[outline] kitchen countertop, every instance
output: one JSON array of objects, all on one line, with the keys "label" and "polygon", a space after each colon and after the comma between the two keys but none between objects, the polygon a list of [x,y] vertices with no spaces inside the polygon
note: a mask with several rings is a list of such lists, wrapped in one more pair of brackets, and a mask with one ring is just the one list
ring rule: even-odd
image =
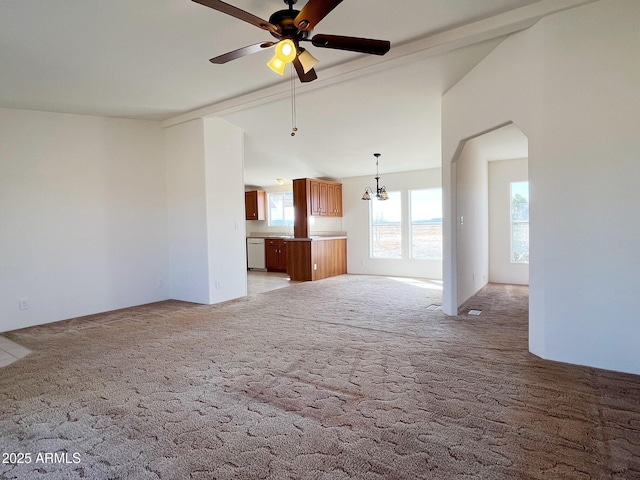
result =
[{"label": "kitchen countertop", "polygon": [[303,238],[287,238],[288,241],[319,241],[328,240],[347,239],[347,235],[342,235],[340,236],[312,236],[307,238],[301,237]]},{"label": "kitchen countertop", "polygon": [[309,237],[296,238],[292,235],[282,234],[274,234],[266,232],[253,232],[246,238],[282,239],[289,241],[318,241],[327,240],[346,239],[347,235],[341,232],[331,233],[320,235],[312,235]]}]

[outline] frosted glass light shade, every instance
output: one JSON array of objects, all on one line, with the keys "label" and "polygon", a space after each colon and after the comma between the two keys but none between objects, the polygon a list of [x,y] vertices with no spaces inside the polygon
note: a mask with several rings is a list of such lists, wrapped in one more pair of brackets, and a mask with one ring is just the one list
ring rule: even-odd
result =
[{"label": "frosted glass light shade", "polygon": [[283,62],[288,63],[294,60],[296,56],[296,49],[295,45],[292,40],[286,39],[279,42],[276,46],[276,54]]},{"label": "frosted glass light shade", "polygon": [[292,62],[296,56],[296,47],[292,40],[286,39],[277,43],[274,56],[267,64],[273,71],[281,75],[284,75],[286,64]]},{"label": "frosted glass light shade", "polygon": [[309,52],[307,50],[301,49],[302,50],[298,57],[303,68],[304,73],[308,73],[319,61]]},{"label": "frosted glass light shade", "polygon": [[267,64],[272,70],[280,75],[284,75],[285,71],[286,63],[276,56],[274,56]]}]

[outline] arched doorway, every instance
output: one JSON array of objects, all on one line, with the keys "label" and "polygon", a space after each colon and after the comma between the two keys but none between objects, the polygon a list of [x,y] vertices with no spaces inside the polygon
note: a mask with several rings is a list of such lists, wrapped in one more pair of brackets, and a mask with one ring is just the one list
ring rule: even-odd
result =
[{"label": "arched doorway", "polygon": [[[467,139],[461,143],[452,165],[452,210],[455,219],[450,231],[454,239],[452,252],[455,278],[452,286],[455,290],[454,315],[460,306],[490,282],[528,284],[528,215],[526,225],[523,213],[528,213],[528,192],[524,195],[522,182],[528,182],[528,139],[514,123],[507,123]],[[512,198],[517,195],[519,211],[513,212]],[[527,245],[516,243],[523,239],[526,232]],[[512,213],[517,213],[515,222]],[[523,255],[525,245],[527,255]]]}]

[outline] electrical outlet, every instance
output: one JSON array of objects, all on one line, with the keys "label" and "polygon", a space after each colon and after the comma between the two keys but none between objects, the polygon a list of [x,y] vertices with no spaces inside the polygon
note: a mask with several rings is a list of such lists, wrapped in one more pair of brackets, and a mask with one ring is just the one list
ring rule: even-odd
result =
[{"label": "electrical outlet", "polygon": [[215,287],[216,289],[220,289],[221,288],[221,284],[220,280],[215,280]]},{"label": "electrical outlet", "polygon": [[164,280],[163,279],[159,279],[158,282],[158,288],[164,288],[165,286]]},{"label": "electrical outlet", "polygon": [[314,263],[313,267],[314,271],[317,271],[318,267],[317,264]]},{"label": "electrical outlet", "polygon": [[27,298],[20,298],[18,302],[19,306],[19,310],[27,310],[29,307]]}]

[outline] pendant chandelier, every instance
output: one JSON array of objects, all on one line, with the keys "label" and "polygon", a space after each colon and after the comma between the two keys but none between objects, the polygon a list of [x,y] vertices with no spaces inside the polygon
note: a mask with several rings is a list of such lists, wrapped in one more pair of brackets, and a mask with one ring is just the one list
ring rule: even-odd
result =
[{"label": "pendant chandelier", "polygon": [[376,182],[376,188],[375,193],[372,188],[368,187],[365,188],[365,191],[362,197],[362,200],[371,200],[373,194],[377,200],[387,200],[389,197],[385,186],[380,187],[379,184],[378,162],[379,162],[380,153],[375,153],[373,154],[376,158],[376,177],[375,175]]}]

